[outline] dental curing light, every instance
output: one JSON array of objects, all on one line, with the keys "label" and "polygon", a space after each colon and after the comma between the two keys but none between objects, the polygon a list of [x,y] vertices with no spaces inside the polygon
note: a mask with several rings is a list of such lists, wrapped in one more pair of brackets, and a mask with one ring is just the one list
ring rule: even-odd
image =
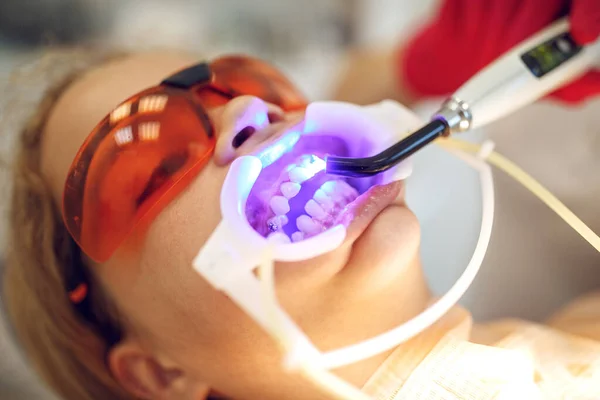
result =
[{"label": "dental curing light", "polygon": [[481,127],[533,102],[579,77],[587,71],[600,65],[600,39],[590,45],[580,46],[574,41],[569,32],[569,24],[566,19],[562,19],[518,45],[474,76],[446,101],[428,124],[389,148],[373,156],[361,158],[353,158],[329,156],[326,160],[326,170],[328,174],[353,177],[372,176],[387,170],[425,146],[440,137]]}]

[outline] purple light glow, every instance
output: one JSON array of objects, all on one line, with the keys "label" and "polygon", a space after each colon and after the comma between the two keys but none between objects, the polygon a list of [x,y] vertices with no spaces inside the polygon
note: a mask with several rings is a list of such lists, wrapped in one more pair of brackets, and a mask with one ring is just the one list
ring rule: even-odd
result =
[{"label": "purple light glow", "polygon": [[261,152],[258,157],[261,161],[264,168],[269,166],[279,159],[285,154],[294,148],[295,144],[297,143],[301,136],[300,132],[295,131],[287,134],[278,141]]},{"label": "purple light glow", "polygon": [[288,200],[291,209],[287,214],[289,221],[282,230],[289,236],[297,230],[296,223],[297,218],[305,213],[304,207],[322,183],[329,179],[324,172],[326,164],[323,158],[328,154],[343,156],[348,156],[348,148],[343,140],[336,137],[324,135],[311,135],[305,136],[295,132],[290,132],[268,148],[259,155],[263,168],[259,177],[254,184],[246,204],[246,214],[250,223],[261,235],[266,236],[270,233],[268,221],[275,215],[270,208],[269,202],[274,196],[281,195],[280,186],[283,182],[290,181],[289,172],[296,167],[300,167],[306,179],[302,184],[301,191]]}]

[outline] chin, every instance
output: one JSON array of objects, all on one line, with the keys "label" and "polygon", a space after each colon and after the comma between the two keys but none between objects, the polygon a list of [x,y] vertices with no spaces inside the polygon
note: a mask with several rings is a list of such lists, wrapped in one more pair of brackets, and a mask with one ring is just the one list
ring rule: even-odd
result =
[{"label": "chin", "polygon": [[345,268],[349,274],[355,274],[362,282],[364,286],[368,285],[375,289],[386,287],[404,276],[408,269],[418,266],[420,238],[420,228],[416,216],[403,203],[390,205],[383,209],[370,223],[353,244],[351,257]]}]

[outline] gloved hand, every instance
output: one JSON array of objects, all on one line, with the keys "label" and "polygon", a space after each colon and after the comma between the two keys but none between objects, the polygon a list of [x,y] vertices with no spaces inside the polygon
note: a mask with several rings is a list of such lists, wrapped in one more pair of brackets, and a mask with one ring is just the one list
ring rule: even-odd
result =
[{"label": "gloved hand", "polygon": [[[450,94],[456,90],[477,72],[508,50],[536,32],[546,27],[562,16],[569,15],[572,35],[576,42],[583,45],[594,41],[600,36],[600,0],[444,0],[441,9],[431,22],[420,30],[401,54],[401,72],[404,82],[415,96],[437,96]],[[549,96],[567,103],[577,103],[589,97],[600,94],[600,71],[595,69],[571,84],[554,92]]]}]

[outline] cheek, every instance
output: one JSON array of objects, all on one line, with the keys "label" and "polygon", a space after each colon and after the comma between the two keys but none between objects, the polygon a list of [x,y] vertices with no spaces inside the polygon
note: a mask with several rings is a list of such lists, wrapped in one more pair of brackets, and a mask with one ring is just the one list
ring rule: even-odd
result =
[{"label": "cheek", "polygon": [[[135,292],[147,314],[148,324],[153,325],[153,331],[160,330],[161,337],[174,331],[178,334],[186,335],[196,329],[189,330],[193,325],[204,327],[214,325],[215,309],[220,309],[226,298],[211,288],[192,268],[192,260],[220,221],[219,196],[226,169],[211,167],[207,168],[197,179],[154,220],[145,237],[140,260],[140,270],[136,282],[139,289]],[[202,328],[203,334],[208,332]]]},{"label": "cheek", "polygon": [[395,286],[398,280],[403,278],[407,269],[411,267],[418,258],[420,241],[420,227],[416,217],[407,207],[394,206],[386,208],[374,221],[354,245],[350,262],[345,271],[353,278],[348,281],[358,285],[365,294],[384,289],[390,286]]},{"label": "cheek", "polygon": [[173,256],[190,261],[208,238],[221,220],[220,205],[220,196],[221,188],[227,172],[227,168],[218,168],[211,164],[189,185],[186,190],[171,203],[156,219],[151,226],[146,242],[146,248],[154,250],[162,250],[163,255]]},{"label": "cheek", "polygon": [[264,356],[277,354],[270,340],[259,327],[222,293],[215,290],[193,270],[191,264],[197,245],[188,245],[194,250],[186,255],[177,249],[188,247],[171,238],[159,241],[157,236],[154,249],[148,251],[144,258],[142,268],[144,275],[140,280],[141,284],[131,297],[136,299],[135,318],[140,335],[148,346],[168,355],[172,360],[186,370],[197,374],[204,380],[217,381],[219,371],[230,370],[232,362],[238,368],[248,365],[260,365],[270,361],[260,359]]},{"label": "cheek", "polygon": [[384,210],[373,222],[362,239],[366,242],[360,243],[358,247],[364,249],[364,253],[367,254],[372,264],[388,266],[388,268],[383,267],[393,273],[393,272],[410,263],[417,257],[420,243],[420,227],[417,218],[408,208],[401,206],[392,206]]}]

